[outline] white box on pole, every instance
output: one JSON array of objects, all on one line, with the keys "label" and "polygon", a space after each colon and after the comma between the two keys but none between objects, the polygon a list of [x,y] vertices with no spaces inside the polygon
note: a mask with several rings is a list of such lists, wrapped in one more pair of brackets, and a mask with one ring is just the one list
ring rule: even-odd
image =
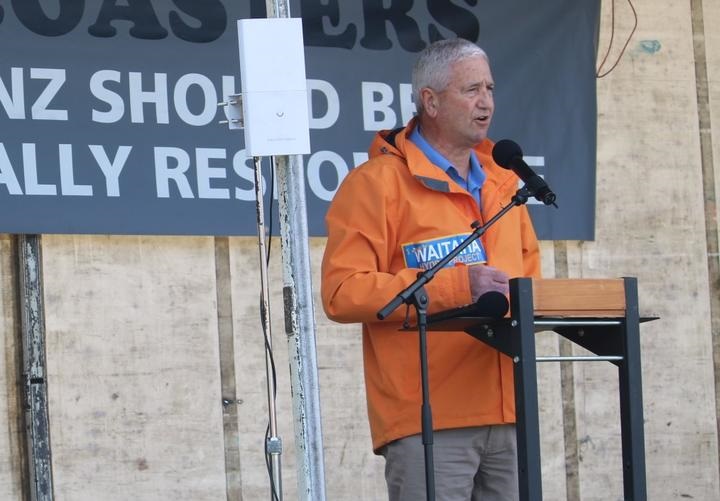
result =
[{"label": "white box on pole", "polygon": [[262,19],[242,19],[237,22],[243,106],[245,144],[248,156],[263,156],[305,154],[310,153],[308,100],[301,18],[266,18]]}]

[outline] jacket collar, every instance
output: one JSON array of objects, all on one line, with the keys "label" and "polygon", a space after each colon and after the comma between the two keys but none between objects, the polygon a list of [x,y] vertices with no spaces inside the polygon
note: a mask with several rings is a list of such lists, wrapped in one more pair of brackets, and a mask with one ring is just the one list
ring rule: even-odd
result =
[{"label": "jacket collar", "polygon": [[[427,160],[422,152],[409,138],[410,133],[416,125],[418,119],[412,118],[406,126],[392,130],[384,130],[377,133],[369,149],[370,158],[387,154],[394,155],[402,159],[413,176],[425,186],[436,191],[451,192],[465,192],[455,183],[451,183],[447,174],[441,169],[436,167]],[[483,198],[490,196],[489,202],[493,202],[494,196],[508,192],[510,196],[517,190],[518,179],[512,171],[500,167],[492,160],[492,149],[495,143],[488,138],[476,146],[475,151],[486,175],[486,179],[483,188]]]}]

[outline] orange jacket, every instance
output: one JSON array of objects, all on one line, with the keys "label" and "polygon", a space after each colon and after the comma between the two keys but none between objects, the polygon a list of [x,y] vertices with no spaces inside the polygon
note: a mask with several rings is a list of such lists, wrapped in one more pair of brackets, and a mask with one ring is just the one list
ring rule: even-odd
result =
[{"label": "orange jacket", "polygon": [[[379,132],[370,148],[370,160],[349,173],[340,187],[327,213],[328,240],[322,264],[322,300],[326,315],[335,322],[362,322],[365,378],[370,425],[374,450],[395,439],[421,432],[420,410],[421,406],[420,369],[417,332],[399,331],[406,312],[404,304],[384,321],[377,320],[376,313],[417,278],[418,268],[407,268],[402,245],[469,234],[473,220],[484,222],[509,203],[518,186],[518,179],[511,171],[500,168],[491,160],[492,141],[486,140],[477,147],[476,152],[487,177],[481,191],[482,213],[472,196],[448,177],[444,171],[430,163],[419,149],[408,139],[412,123],[394,137],[394,145],[387,141],[389,131]],[[429,332],[427,340],[430,392],[434,429],[441,429],[515,422],[513,367],[510,359],[463,332]],[[481,237],[489,264],[513,276],[539,276],[540,265],[537,241],[526,207],[512,208]],[[468,266],[457,264],[441,269],[425,287],[430,299],[428,313],[471,303]]]}]

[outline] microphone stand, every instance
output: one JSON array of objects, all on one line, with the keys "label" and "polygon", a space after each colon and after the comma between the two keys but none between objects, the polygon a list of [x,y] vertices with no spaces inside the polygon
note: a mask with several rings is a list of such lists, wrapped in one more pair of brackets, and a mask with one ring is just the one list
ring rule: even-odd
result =
[{"label": "microphone stand", "polygon": [[428,270],[418,273],[417,279],[400,293],[377,313],[378,319],[383,320],[391,314],[402,304],[413,305],[416,310],[419,339],[419,345],[422,397],[421,414],[422,440],[424,448],[426,492],[426,501],[435,501],[435,494],[433,448],[433,430],[429,391],[427,351],[427,310],[429,299],[424,287],[435,275],[442,268],[473,242],[482,236],[487,230],[492,225],[512,208],[526,203],[529,197],[534,196],[534,191],[525,186],[519,189],[511,199],[511,203],[503,208],[489,220],[485,225],[481,225],[476,221],[472,223],[473,232],[446,256]]}]

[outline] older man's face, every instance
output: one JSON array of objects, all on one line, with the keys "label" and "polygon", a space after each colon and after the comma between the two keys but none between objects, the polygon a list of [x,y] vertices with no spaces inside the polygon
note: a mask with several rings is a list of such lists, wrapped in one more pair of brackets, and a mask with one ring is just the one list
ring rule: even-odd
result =
[{"label": "older man's face", "polygon": [[472,147],[486,138],[494,110],[494,102],[493,93],[494,83],[488,62],[483,56],[474,56],[452,64],[449,84],[444,90],[436,92],[438,100],[437,114],[434,118],[437,122],[447,142],[459,147]]}]

